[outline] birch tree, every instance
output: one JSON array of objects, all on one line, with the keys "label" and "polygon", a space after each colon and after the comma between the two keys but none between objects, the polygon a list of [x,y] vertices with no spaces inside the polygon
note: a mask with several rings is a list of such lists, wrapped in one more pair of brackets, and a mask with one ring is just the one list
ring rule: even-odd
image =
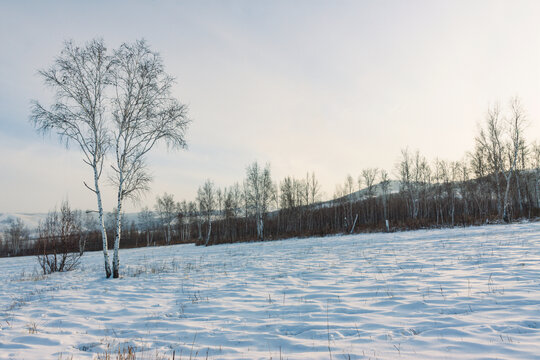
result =
[{"label": "birch tree", "polygon": [[[497,209],[498,215],[504,217],[503,210],[501,177],[503,176],[504,166],[504,137],[502,116],[499,105],[496,104],[488,109],[484,127],[480,129],[479,135],[475,139],[475,157],[476,166],[485,165],[481,162],[484,162],[487,169],[494,179],[495,187],[495,191],[497,202]],[[485,157],[482,161],[480,156]]]},{"label": "birch tree", "polygon": [[273,198],[275,191],[271,178],[270,167],[268,163],[263,170],[256,161],[252,165],[248,166],[245,184],[246,208],[250,209],[255,218],[257,230],[257,239],[263,241],[264,239],[264,221],[268,211],[270,203]]},{"label": "birch tree", "polygon": [[400,192],[406,193],[408,201],[409,216],[416,219],[418,205],[417,204],[418,202],[416,194],[416,185],[414,181],[413,172],[413,162],[408,150],[409,149],[405,149],[401,151],[402,160],[396,165],[397,172],[399,176],[400,182]]},{"label": "birch tree", "polygon": [[293,183],[294,179],[288,176],[283,179],[280,185],[280,189],[281,205],[282,209],[291,210],[296,207],[296,196]]},{"label": "birch tree", "polygon": [[197,200],[199,204],[199,208],[200,212],[204,219],[207,225],[207,229],[205,242],[205,246],[209,245],[210,238],[212,230],[212,215],[215,209],[216,203],[216,193],[213,182],[208,179],[203,186],[198,188]]},{"label": "birch tree", "polygon": [[409,216],[414,219],[417,219],[419,214],[420,208],[421,192],[425,192],[426,188],[431,176],[431,171],[429,166],[425,157],[421,155],[418,150],[412,156],[407,148],[401,151],[401,160],[396,166],[396,171],[400,181],[400,192],[405,193],[408,199]]},{"label": "birch tree", "polygon": [[366,196],[369,198],[375,195],[374,190],[375,180],[377,176],[379,170],[376,168],[369,168],[363,170],[361,175],[366,186]]},{"label": "birch tree", "polygon": [[491,198],[491,189],[489,189],[489,185],[487,179],[489,175],[488,162],[488,151],[476,140],[475,149],[469,154],[471,171],[474,175],[473,185],[472,198],[482,216],[488,216],[488,208],[487,204],[488,202],[482,194],[489,194]]},{"label": "birch tree", "polygon": [[187,212],[188,218],[187,237],[190,238],[191,228],[192,224],[195,222],[199,223],[198,218],[197,204],[193,201],[191,201],[187,203]]},{"label": "birch tree", "polygon": [[320,193],[321,187],[316,177],[314,172],[312,172],[310,176],[308,173],[308,178],[307,180],[309,192],[309,205],[312,205],[319,201],[320,201]]},{"label": "birch tree", "polygon": [[383,209],[383,213],[385,221],[386,230],[389,231],[389,227],[388,212],[387,208],[388,206],[388,196],[389,192],[390,182],[389,176],[386,170],[384,170],[384,169],[380,171],[380,183],[382,194]]},{"label": "birch tree", "polygon": [[534,142],[532,148],[532,164],[534,172],[535,186],[535,191],[536,207],[540,209],[540,145],[538,142]]},{"label": "birch tree", "polygon": [[154,213],[147,207],[145,207],[138,213],[138,221],[139,229],[145,233],[146,239],[146,245],[148,248],[153,241],[153,233],[155,221]]},{"label": "birch tree", "polygon": [[[150,50],[146,42],[141,40],[131,44],[124,43],[114,54],[113,76],[111,81],[114,95],[111,103],[114,128],[114,152],[115,156],[113,180],[117,188],[117,207],[120,214],[126,198],[136,198],[147,189],[151,178],[147,171],[146,156],[158,143],[164,143],[170,148],[186,148],[185,132],[189,123],[186,107],[173,97],[171,91],[174,79],[164,71],[163,61],[159,54]],[[121,217],[117,219],[112,269],[114,278],[119,277],[119,249],[121,237]]]},{"label": "birch tree", "polygon": [[[484,155],[488,170],[494,178],[497,203],[498,214],[505,222],[509,221],[508,213],[510,188],[512,183],[512,179],[516,172],[516,169],[521,149],[525,146],[524,134],[524,128],[526,125],[526,118],[519,99],[514,97],[510,103],[510,113],[506,121],[506,125],[501,111],[498,105],[491,107],[488,112],[484,128],[481,128],[479,135],[475,138],[476,146],[475,153]],[[502,178],[505,182],[504,196],[502,192]]]},{"label": "birch tree", "polygon": [[30,230],[28,228],[20,218],[16,218],[14,219],[10,219],[4,235],[5,235],[5,240],[11,252],[15,255],[19,255],[22,251],[29,239],[30,234]]},{"label": "birch tree", "polygon": [[[175,80],[165,73],[162,60],[158,53],[152,52],[144,41],[122,45],[110,56],[102,40],[94,40],[81,47],[76,46],[71,42],[67,42],[60,55],[49,69],[38,72],[46,84],[53,89],[55,97],[54,104],[47,109],[35,100],[32,105],[32,120],[37,130],[44,133],[55,132],[67,145],[76,144],[83,153],[83,161],[92,168],[94,179],[93,186],[84,185],[96,195],[101,228],[106,277],[118,277],[119,260],[118,253],[122,230],[123,199],[135,198],[147,189],[151,179],[146,169],[145,156],[157,143],[164,143],[173,148],[185,148],[185,132],[189,123],[185,106],[172,97],[171,88]],[[104,223],[102,197],[99,181],[103,172],[103,166],[106,153],[111,147],[115,155],[112,180],[117,185],[117,205],[116,230],[112,269],[109,260],[106,229]]]},{"label": "birch tree", "polygon": [[458,162],[459,166],[458,173],[458,186],[459,194],[463,202],[463,214],[468,217],[469,214],[469,200],[470,202],[469,190],[471,183],[469,176],[469,168],[466,160],[461,160],[463,161]]},{"label": "birch tree", "polygon": [[457,195],[458,187],[462,166],[459,161],[455,161],[450,163],[450,181],[447,185],[447,194],[449,198],[450,202],[450,209],[451,225],[454,226],[455,224],[455,211]]},{"label": "birch tree", "polygon": [[508,128],[510,140],[508,144],[508,155],[509,169],[504,174],[506,181],[506,186],[504,198],[503,219],[507,223],[509,220],[508,214],[509,198],[509,193],[512,177],[515,172],[520,151],[525,144],[524,137],[524,129],[526,122],[526,118],[519,99],[517,98],[512,99],[510,104],[511,112],[508,122],[509,127]]},{"label": "birch tree", "polygon": [[157,196],[155,208],[161,222],[161,223],[165,230],[165,240],[167,245],[171,244],[172,234],[172,223],[177,217],[178,211],[179,213],[178,205],[175,203],[173,195],[171,195],[164,193],[162,197]]},{"label": "birch tree", "polygon": [[81,47],[75,45],[70,41],[66,42],[63,50],[49,69],[39,71],[40,76],[47,87],[51,88],[54,93],[54,102],[48,109],[36,101],[32,101],[32,109],[31,120],[38,131],[44,134],[52,132],[57,134],[67,147],[73,145],[79,148],[83,156],[83,162],[92,169],[94,185],[83,184],[96,196],[102,238],[105,272],[108,278],[111,274],[108,251],[107,235],[104,220],[102,197],[99,183],[103,170],[104,159],[110,143],[106,123],[106,104],[105,89],[111,78],[112,61],[102,40],[94,40]]}]

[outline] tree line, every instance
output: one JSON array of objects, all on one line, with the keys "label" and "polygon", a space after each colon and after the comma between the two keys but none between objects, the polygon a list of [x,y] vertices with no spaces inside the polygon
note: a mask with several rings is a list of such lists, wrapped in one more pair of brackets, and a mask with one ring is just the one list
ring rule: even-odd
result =
[{"label": "tree line", "polygon": [[320,187],[315,173],[307,174],[305,178],[286,177],[277,183],[272,179],[269,163],[263,168],[256,162],[247,167],[244,180],[229,187],[217,188],[210,179],[200,186],[195,201],[182,201],[173,206],[174,201],[171,195],[166,195],[171,205],[171,218],[175,213],[173,236],[180,242],[194,242],[200,245],[207,245],[245,241],[278,239],[297,236],[322,236],[332,234],[368,231],[390,231],[433,227],[477,225],[489,222],[508,222],[522,218],[537,218],[540,207],[540,145],[535,142],[527,142],[525,131],[529,124],[519,98],[512,98],[505,110],[498,104],[489,107],[484,120],[479,125],[474,140],[474,148],[458,161],[449,161],[437,158],[429,160],[418,151],[402,150],[393,171],[393,181],[387,171],[375,168],[363,169],[357,177],[347,176],[343,184],[337,186],[331,200],[322,201]]},{"label": "tree line", "polygon": [[[126,222],[123,215],[125,200],[134,199],[149,189],[150,178],[145,157],[159,142],[173,148],[186,148],[185,133],[190,122],[186,107],[172,95],[173,78],[165,72],[162,58],[143,41],[121,44],[117,49],[109,50],[102,39],[95,39],[81,46],[69,41],[50,67],[38,72],[45,85],[53,91],[54,100],[48,107],[34,100],[30,120],[40,133],[55,133],[65,144],[77,147],[93,175],[93,183],[83,185],[95,195],[98,215],[94,228],[79,226],[76,214],[70,239],[84,238],[85,250],[103,250],[105,277],[119,278],[119,248],[193,242],[201,246],[242,241],[279,239],[294,236],[323,235],[364,231],[390,231],[423,227],[479,224],[488,221],[510,221],[521,217],[532,218],[537,216],[540,205],[540,149],[538,144],[528,142],[524,135],[528,122],[519,99],[512,99],[504,110],[500,105],[491,106],[475,137],[475,148],[460,161],[428,160],[417,151],[403,149],[391,177],[387,171],[373,168],[362,170],[356,179],[349,175],[337,188],[331,200],[322,201],[319,183],[314,172],[301,179],[287,177],[278,182],[273,179],[269,163],[263,166],[256,162],[248,166],[243,181],[226,188],[217,188],[210,179],[200,186],[193,201],[175,201],[172,195],[165,194],[157,199],[153,209],[144,208],[136,221]],[[9,223],[1,238],[1,255],[17,255],[37,253],[45,256],[56,251],[55,245],[71,250],[76,248],[61,245],[63,236],[40,232],[30,241],[30,232],[19,219]],[[116,187],[116,208],[109,216],[104,212],[100,187],[105,172]],[[104,166],[107,156],[112,166],[110,171]],[[62,223],[63,216],[56,216],[56,222]],[[109,249],[113,249],[112,262],[109,257]]]},{"label": "tree line", "polygon": [[[519,99],[513,98],[504,112],[498,103],[490,107],[474,138],[474,148],[459,161],[449,161],[436,158],[430,161],[418,151],[402,150],[393,170],[393,181],[387,171],[374,168],[363,169],[356,178],[348,174],[343,184],[337,185],[331,200],[323,201],[320,184],[315,173],[308,173],[304,178],[286,177],[278,182],[273,180],[270,164],[262,165],[256,162],[248,166],[243,180],[228,187],[220,188],[208,179],[199,188],[193,201],[175,201],[174,196],[166,193],[157,197],[153,208],[144,207],[131,222],[123,222],[124,247],[133,247],[190,243],[206,246],[243,241],[260,241],[295,237],[378,231],[391,231],[432,227],[477,225],[489,222],[508,222],[521,218],[534,219],[540,214],[540,143],[527,141],[524,133],[529,123]],[[22,254],[19,241],[14,240],[28,233],[19,221],[15,221],[5,233],[2,254]],[[86,249],[99,250],[99,226],[94,226],[92,231],[86,224]],[[118,211],[116,209],[108,215],[109,224],[117,224]],[[117,227],[104,226],[110,238],[116,236]]]}]

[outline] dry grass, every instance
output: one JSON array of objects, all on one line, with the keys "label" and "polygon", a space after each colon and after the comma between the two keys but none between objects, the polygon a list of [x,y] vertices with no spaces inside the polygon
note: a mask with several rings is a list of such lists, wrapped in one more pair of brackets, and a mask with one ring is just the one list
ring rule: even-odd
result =
[{"label": "dry grass", "polygon": [[99,353],[94,356],[94,360],[171,360],[169,359],[176,360],[174,352],[171,356],[167,356],[158,352],[145,351],[145,349],[136,348],[135,346],[129,345],[115,346],[111,344],[107,344],[107,349],[103,353]]},{"label": "dry grass", "polygon": [[27,324],[27,329],[29,334],[37,334],[38,332],[38,330],[36,322],[32,322]]}]

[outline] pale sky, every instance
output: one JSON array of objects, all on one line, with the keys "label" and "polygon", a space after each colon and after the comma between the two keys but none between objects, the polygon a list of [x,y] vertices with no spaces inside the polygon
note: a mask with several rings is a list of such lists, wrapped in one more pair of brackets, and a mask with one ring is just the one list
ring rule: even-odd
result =
[{"label": "pale sky", "polygon": [[[498,100],[503,106],[516,94],[521,98],[530,122],[528,140],[540,140],[540,1],[252,1],[1,1],[0,11],[0,212],[46,212],[67,198],[76,209],[95,209],[95,196],[83,187],[83,180],[91,180],[91,169],[83,164],[77,147],[66,150],[55,137],[37,135],[28,120],[30,99],[47,102],[51,95],[36,74],[38,69],[50,66],[67,38],[79,43],[101,36],[110,48],[142,38],[163,56],[167,72],[178,79],[173,92],[181,102],[188,104],[193,122],[187,134],[189,150],[172,152],[158,149],[147,159],[154,178],[151,191],[137,204],[128,204],[126,211],[135,211],[144,205],[153,206],[157,194],[172,193],[176,200],[194,200],[197,188],[208,178],[221,188],[243,180],[246,166],[254,161],[271,163],[273,178],[278,181],[288,175],[301,177],[314,170],[327,196],[331,196],[336,186],[349,174],[356,178],[364,167],[384,168],[392,174],[401,148],[417,149],[430,159],[460,160],[472,148],[478,122],[482,120],[489,105]],[[114,189],[108,185],[104,201],[106,210],[114,208]]]}]

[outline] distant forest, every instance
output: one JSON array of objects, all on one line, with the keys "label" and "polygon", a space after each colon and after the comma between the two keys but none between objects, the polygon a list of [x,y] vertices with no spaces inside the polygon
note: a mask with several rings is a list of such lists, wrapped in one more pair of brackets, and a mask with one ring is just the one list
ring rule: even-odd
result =
[{"label": "distant forest", "polygon": [[[369,232],[394,231],[423,228],[479,225],[488,222],[510,222],[519,219],[534,219],[540,214],[540,145],[525,138],[528,120],[518,98],[513,98],[505,108],[497,104],[489,107],[484,120],[479,125],[473,150],[465,154],[461,161],[448,161],[435,158],[429,160],[418,151],[402,150],[391,176],[387,171],[374,168],[364,169],[355,177],[348,175],[343,184],[337,186],[331,200],[322,201],[319,181],[314,173],[309,173],[303,178],[286,177],[278,182],[272,178],[271,166],[254,163],[248,166],[243,180],[229,187],[217,188],[210,179],[200,186],[195,201],[175,201],[173,195],[165,194],[157,198],[154,208],[143,208],[135,218],[122,222],[122,248],[188,243],[207,246],[235,242],[277,240],[286,238]],[[72,210],[65,203],[59,212],[52,211],[33,237],[22,221],[13,221],[8,225],[0,238],[0,256],[9,256],[38,254],[55,249],[49,244],[57,242],[70,243],[73,251],[102,250],[101,234],[96,219],[90,214]],[[108,214],[108,231],[110,239],[115,236],[116,211]],[[60,229],[50,236],[53,225]]]}]

